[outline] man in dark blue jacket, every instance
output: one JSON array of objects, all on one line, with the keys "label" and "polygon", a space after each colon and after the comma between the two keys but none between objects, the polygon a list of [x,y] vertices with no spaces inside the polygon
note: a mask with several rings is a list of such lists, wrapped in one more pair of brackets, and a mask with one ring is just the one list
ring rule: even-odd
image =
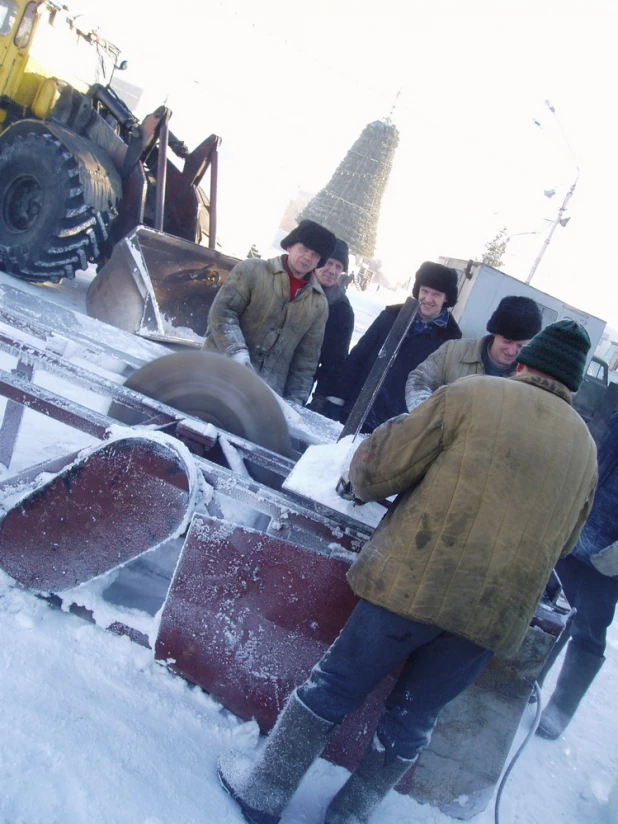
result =
[{"label": "man in dark blue jacket", "polygon": [[560,560],[556,567],[569,603],[577,610],[573,619],[557,643],[539,679],[540,684],[568,640],[565,657],[553,695],[542,715],[536,734],[549,739],[556,739],[564,732],[583,697],[605,661],[606,632],[613,619],[618,598],[618,412],[610,420],[607,430],[598,450],[599,479],[592,510],[572,554]]},{"label": "man in dark blue jacket", "polygon": [[[419,312],[402,345],[368,414],[362,432],[371,432],[382,423],[391,418],[408,412],[405,401],[405,387],[408,374],[446,341],[461,338],[462,333],[448,310],[456,304],[458,276],[456,270],[437,263],[424,262],[416,274],[412,294],[419,302]],[[342,367],[342,379],[336,396],[329,396],[325,414],[345,422],[373,366],[402,305],[394,305],[386,308],[371,325],[347,357]]]},{"label": "man in dark blue jacket", "polygon": [[341,275],[347,271],[349,263],[348,245],[342,240],[337,238],[334,250],[323,267],[316,269],[315,275],[328,301],[329,312],[317,370],[314,378],[317,382],[309,408],[319,413],[323,413],[326,397],[339,393],[342,377],[342,368],[349,349],[354,327],[354,312],[344,289],[341,285]]}]

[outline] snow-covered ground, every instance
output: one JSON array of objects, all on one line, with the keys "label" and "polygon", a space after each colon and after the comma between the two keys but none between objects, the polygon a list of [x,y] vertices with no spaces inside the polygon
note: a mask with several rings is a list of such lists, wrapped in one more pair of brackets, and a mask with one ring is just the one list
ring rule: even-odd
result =
[{"label": "snow-covered ground", "polygon": [[[194,688],[153,661],[151,651],[51,607],[17,586],[0,572],[0,658],[3,674],[0,684],[2,757],[0,761],[0,824],[242,824],[237,806],[220,790],[215,775],[216,756],[231,747],[254,748],[258,741],[257,725],[239,721],[199,689]],[[618,688],[618,624],[610,628],[606,663],[563,738],[553,743],[533,737],[513,770],[502,796],[500,819],[501,824],[587,824],[609,821],[606,803],[618,772],[618,713],[614,704]],[[314,765],[282,820],[283,824],[319,824],[329,799],[346,777],[346,771],[321,760]],[[86,441],[30,412],[26,417],[17,457],[6,475],[58,453],[79,449]],[[392,793],[371,824],[446,824],[453,820],[432,807],[419,805],[412,799]],[[52,288],[22,285],[0,273],[0,301],[2,284],[17,286],[77,309],[82,306],[88,276]],[[386,303],[402,302],[403,297],[381,289],[376,293],[361,293],[352,288],[349,293],[357,314],[356,339]],[[512,750],[516,751],[533,721],[532,710],[523,721]],[[474,820],[480,824],[495,822],[491,805]],[[547,679],[545,693],[552,691],[556,672]],[[7,368],[7,356],[2,355],[0,366]]]}]

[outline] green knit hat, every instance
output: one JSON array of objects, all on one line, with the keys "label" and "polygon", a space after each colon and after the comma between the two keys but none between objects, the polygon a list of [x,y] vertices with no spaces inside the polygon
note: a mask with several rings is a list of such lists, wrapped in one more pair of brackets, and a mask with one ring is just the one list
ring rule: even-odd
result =
[{"label": "green knit hat", "polygon": [[562,383],[574,393],[578,390],[585,372],[587,355],[591,346],[590,337],[583,326],[572,320],[561,320],[546,327],[537,334],[527,345],[523,346],[517,358],[517,362],[543,372]]}]

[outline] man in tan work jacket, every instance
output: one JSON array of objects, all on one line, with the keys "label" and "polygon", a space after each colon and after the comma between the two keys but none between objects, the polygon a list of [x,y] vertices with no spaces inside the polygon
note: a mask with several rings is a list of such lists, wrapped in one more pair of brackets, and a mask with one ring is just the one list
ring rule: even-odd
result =
[{"label": "man in tan work jacket", "polygon": [[475,374],[483,374],[499,377],[509,377],[515,373],[517,356],[522,348],[542,329],[542,316],[537,304],[532,299],[522,296],[507,296],[502,299],[487,323],[488,335],[477,339],[463,338],[446,342],[409,373],[405,388],[405,401],[407,409],[410,413],[441,386],[454,382],[458,378]]},{"label": "man in tan work jacket", "polygon": [[255,763],[245,767],[230,756],[220,759],[219,774],[223,786],[238,803],[247,821],[276,824],[307,769],[322,750],[332,729],[362,704],[382,678],[400,664],[404,666],[387,701],[372,742],[358,767],[328,806],[324,824],[366,823],[389,790],[403,777],[428,741],[442,708],[475,680],[493,654],[512,655],[518,650],[556,560],[572,551],[592,504],[596,482],[596,448],[585,425],[570,403],[583,377],[590,340],[584,328],[572,321],[561,321],[545,328],[520,350],[515,378],[468,376],[439,389],[415,411],[384,423],[358,447],[350,467],[351,492],[361,503],[398,495],[347,575],[351,587],[360,600],[341,633],[304,684],[294,692]]},{"label": "man in tan work jacket", "polygon": [[311,391],[322,345],[328,313],[328,302],[313,271],[327,261],[334,249],[336,238],[329,230],[311,220],[304,220],[280,242],[287,253],[271,260],[249,259],[236,265],[215,297],[209,313],[204,349],[220,353],[252,368],[274,391],[285,399],[301,405],[305,404]]}]

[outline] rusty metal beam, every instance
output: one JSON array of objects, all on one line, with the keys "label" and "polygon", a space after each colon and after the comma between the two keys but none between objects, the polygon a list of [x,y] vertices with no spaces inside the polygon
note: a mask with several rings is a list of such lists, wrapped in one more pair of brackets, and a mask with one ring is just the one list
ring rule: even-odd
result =
[{"label": "rusty metal beam", "polygon": [[105,437],[110,425],[113,421],[106,416],[82,406],[34,384],[20,376],[0,370],[0,394],[8,399],[47,416],[78,430],[101,439]]}]

